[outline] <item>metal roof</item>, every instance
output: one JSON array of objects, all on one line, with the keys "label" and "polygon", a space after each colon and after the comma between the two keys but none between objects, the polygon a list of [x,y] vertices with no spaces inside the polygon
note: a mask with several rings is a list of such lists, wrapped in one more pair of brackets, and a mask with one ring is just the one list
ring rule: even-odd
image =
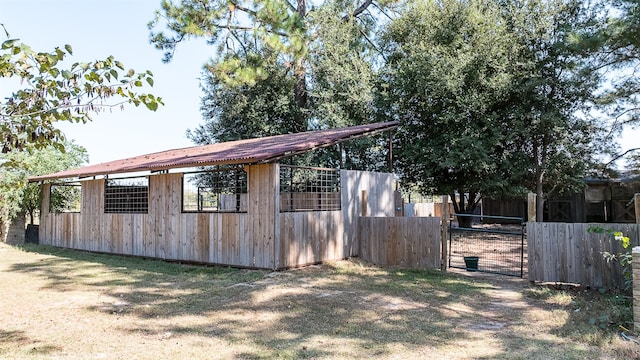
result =
[{"label": "metal roof", "polygon": [[46,180],[68,178],[78,178],[145,171],[160,171],[175,168],[183,168],[213,165],[266,163],[275,161],[279,159],[315,149],[332,145],[348,140],[371,135],[381,131],[391,130],[397,127],[397,121],[362,125],[343,128],[305,132],[242,140],[163,151],[119,160],[112,161],[30,178],[31,182]]}]

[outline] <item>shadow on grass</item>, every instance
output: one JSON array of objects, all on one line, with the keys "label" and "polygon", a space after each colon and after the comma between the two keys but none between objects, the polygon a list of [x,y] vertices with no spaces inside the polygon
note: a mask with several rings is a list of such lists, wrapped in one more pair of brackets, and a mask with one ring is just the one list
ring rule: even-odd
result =
[{"label": "shadow on grass", "polygon": [[44,344],[29,337],[27,335],[24,331],[8,331],[0,329],[0,357],[4,354],[3,348],[17,348],[30,347],[27,352],[31,354],[47,355],[59,352],[64,349],[61,346]]},{"label": "shadow on grass", "polygon": [[[414,356],[418,350],[439,349],[454,341],[474,343],[478,346],[494,346],[497,340],[503,349],[483,358],[532,357],[543,349],[554,348],[557,343],[510,332],[508,327],[522,321],[518,309],[504,312],[505,318],[484,315],[495,302],[487,293],[502,289],[499,283],[433,271],[382,269],[357,260],[281,272],[241,270],[224,267],[191,266],[139,258],[99,254],[35,245],[21,246],[22,251],[54,255],[46,258],[13,264],[9,271],[25,273],[45,279],[47,291],[94,290],[111,297],[112,301],[88,306],[87,310],[127,318],[132,321],[120,322],[116,330],[122,334],[145,335],[199,336],[208,339],[218,339],[226,343],[244,345],[234,356],[238,358],[390,357],[409,349]],[[591,353],[577,346],[572,355],[588,357]],[[493,336],[494,329],[508,329]]]}]

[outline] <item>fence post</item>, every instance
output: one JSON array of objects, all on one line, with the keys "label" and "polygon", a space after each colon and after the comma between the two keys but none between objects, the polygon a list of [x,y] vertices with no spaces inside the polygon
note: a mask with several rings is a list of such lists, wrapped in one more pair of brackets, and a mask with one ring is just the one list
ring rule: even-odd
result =
[{"label": "fence post", "polygon": [[[632,249],[632,274],[633,282],[632,286],[633,306],[633,313],[635,332],[640,332],[640,246],[637,246]],[[636,208],[637,211],[637,205]]]},{"label": "fence post", "polygon": [[368,194],[367,190],[362,190],[361,205],[361,216],[365,217],[367,216],[368,200]]},{"label": "fence post", "polygon": [[640,193],[636,193],[634,196],[635,216],[635,220],[636,224],[640,224]]},{"label": "fence post", "polygon": [[441,224],[441,271],[446,271],[447,269],[448,249],[447,238],[449,211],[449,195],[443,195],[442,198]]},{"label": "fence post", "polygon": [[530,222],[536,222],[536,194],[534,193],[528,193],[527,202],[527,208],[528,214],[527,221]]},{"label": "fence post", "polygon": [[401,217],[405,216],[404,207],[404,200],[400,191],[395,190],[394,193],[394,212],[395,216],[400,217]]}]

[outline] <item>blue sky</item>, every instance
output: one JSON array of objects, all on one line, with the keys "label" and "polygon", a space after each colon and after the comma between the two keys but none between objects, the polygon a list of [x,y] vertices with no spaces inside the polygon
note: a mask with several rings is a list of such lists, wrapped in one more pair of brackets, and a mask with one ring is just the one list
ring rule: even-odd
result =
[{"label": "blue sky", "polygon": [[[118,109],[92,116],[93,122],[85,124],[61,123],[60,127],[69,139],[73,139],[88,150],[91,164],[159,151],[193,145],[185,136],[186,129],[195,127],[202,122],[199,109],[201,93],[199,78],[202,67],[212,55],[216,48],[207,45],[202,41],[191,41],[179,47],[172,62],[165,64],[161,61],[163,54],[149,43],[149,32],[146,25],[153,17],[155,10],[159,8],[160,0],[112,0],[108,1],[72,0],[0,0],[0,21],[13,38],[17,38],[37,51],[52,51],[55,47],[70,44],[73,48],[72,62],[97,60],[112,55],[127,67],[137,71],[152,70],[155,82],[154,87],[145,90],[163,98],[165,105],[152,112],[143,107],[127,106],[124,111]],[[2,89],[0,84],[0,95],[5,96],[13,89]],[[3,32],[0,37],[5,40]]]}]

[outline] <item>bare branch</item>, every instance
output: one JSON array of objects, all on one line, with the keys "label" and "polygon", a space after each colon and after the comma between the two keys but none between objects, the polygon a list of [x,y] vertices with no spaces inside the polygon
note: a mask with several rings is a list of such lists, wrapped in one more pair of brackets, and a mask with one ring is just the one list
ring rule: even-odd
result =
[{"label": "bare branch", "polygon": [[636,147],[638,148],[633,148],[629,149],[622,153],[617,155],[612,159],[608,162],[603,165],[603,169],[605,169],[614,162],[622,158],[631,152],[640,151],[640,147]]},{"label": "bare branch", "polygon": [[351,15],[352,17],[356,17],[366,10],[369,6],[370,5],[372,4],[373,0],[365,0],[359,7],[354,10],[354,11]]},{"label": "bare branch", "polygon": [[234,1],[230,1],[230,4],[236,9],[242,11],[251,15],[255,17],[257,15],[256,11],[253,10],[239,5],[235,2]]},{"label": "bare branch", "polygon": [[344,15],[341,19],[345,21],[351,18],[355,18],[367,9],[373,2],[373,0],[365,0],[363,3],[350,14]]},{"label": "bare branch", "polygon": [[286,2],[291,11],[296,12],[297,12],[297,9],[291,2],[287,1]]}]

